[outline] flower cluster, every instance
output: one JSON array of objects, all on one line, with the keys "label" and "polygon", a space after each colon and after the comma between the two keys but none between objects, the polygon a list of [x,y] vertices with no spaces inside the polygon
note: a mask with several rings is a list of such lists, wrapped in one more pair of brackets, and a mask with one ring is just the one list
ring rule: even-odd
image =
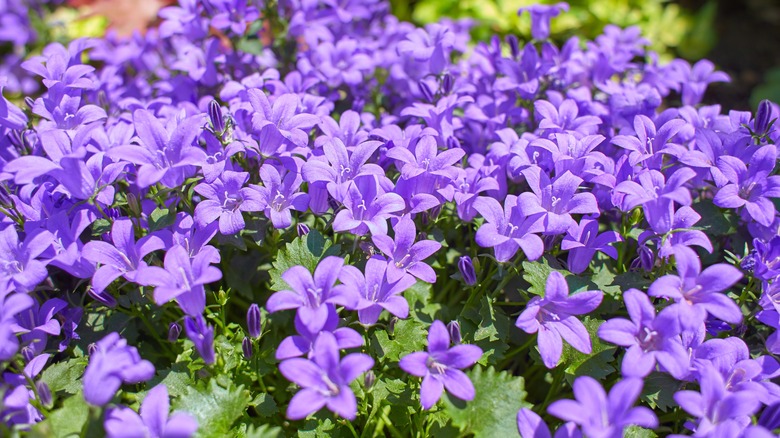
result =
[{"label": "flower cluster", "polygon": [[[780,108],[763,101],[755,115],[702,104],[708,84],[729,80],[708,61],[660,63],[636,30],[610,27],[594,41],[569,40],[559,47],[549,37],[549,20],[569,9],[565,4],[524,8],[533,19],[532,38],[470,43],[468,22],[446,22],[419,27],[395,19],[384,1],[325,1],[183,0],[159,11],[160,25],[143,34],[53,43],[20,65],[42,85],[40,94],[25,88],[22,106],[0,68],[0,348],[2,428],[24,430],[58,427],[55,412],[85,401],[108,436],[191,436],[201,428],[214,428],[214,435],[247,435],[270,428],[327,427],[426,434],[434,427],[479,432],[459,414],[464,403],[497,415],[508,409],[523,437],[550,436],[543,412],[565,421],[555,436],[620,436],[628,426],[701,436],[771,436],[778,427],[780,330],[780,225],[775,201],[780,195],[777,168]],[[501,378],[519,382],[526,376],[527,400],[493,410],[484,408]],[[644,390],[650,377],[666,382],[666,407]],[[636,400],[675,415],[660,416]],[[168,416],[172,405],[193,410]],[[324,408],[349,421],[334,422]]]}]

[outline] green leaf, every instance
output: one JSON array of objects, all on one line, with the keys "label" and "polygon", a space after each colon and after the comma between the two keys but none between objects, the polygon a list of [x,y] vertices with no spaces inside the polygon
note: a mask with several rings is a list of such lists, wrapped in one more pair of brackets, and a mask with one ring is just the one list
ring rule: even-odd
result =
[{"label": "green leaf", "polygon": [[151,388],[159,384],[163,384],[166,385],[170,397],[179,397],[187,393],[189,389],[195,385],[195,383],[190,376],[186,365],[182,363],[175,363],[170,369],[166,369],[158,372],[156,376],[149,382],[148,387]]},{"label": "green leaf", "polygon": [[725,210],[718,207],[710,200],[700,200],[691,206],[701,217],[700,221],[695,225],[708,235],[713,236],[722,236],[732,234],[736,232],[738,223],[738,218],[732,214],[730,210]]},{"label": "green leaf", "polygon": [[249,425],[242,423],[238,428],[234,429],[232,436],[239,438],[276,438],[283,437],[282,429],[278,427],[266,424],[256,425]]},{"label": "green leaf", "polygon": [[266,393],[259,393],[250,403],[261,417],[271,417],[279,412],[277,405],[273,397]]},{"label": "green leaf", "polygon": [[371,348],[373,351],[373,356],[386,361],[396,362],[406,354],[424,349],[426,344],[427,334],[426,325],[413,319],[399,320],[395,325],[392,340],[386,330],[377,330],[373,332],[371,342]]},{"label": "green leaf", "polygon": [[435,318],[435,314],[441,309],[441,304],[432,301],[432,285],[418,280],[411,288],[404,292],[404,296],[407,300],[409,304],[411,316],[419,321],[431,324]]},{"label": "green leaf", "polygon": [[92,235],[96,237],[100,236],[110,231],[111,227],[111,223],[108,219],[100,218],[92,222]]},{"label": "green leaf", "polygon": [[666,412],[671,408],[674,408],[677,404],[673,397],[675,393],[681,389],[682,385],[681,383],[666,373],[654,372],[644,379],[644,384],[641,399],[647,403],[653,410],[657,409]]},{"label": "green leaf", "polygon": [[157,207],[149,216],[149,231],[152,232],[163,229],[170,226],[175,222],[176,214],[176,210],[170,210],[167,208]]},{"label": "green leaf", "polygon": [[80,391],[76,394],[64,400],[62,407],[51,412],[47,418],[33,427],[30,434],[31,437],[54,437],[59,438],[80,436],[83,429],[89,417],[89,408]]},{"label": "green leaf", "polygon": [[659,436],[652,430],[644,428],[637,426],[630,426],[624,431],[623,438],[655,438]]},{"label": "green leaf", "polygon": [[585,276],[575,275],[559,266],[551,265],[547,257],[534,262],[526,261],[522,262],[523,270],[523,279],[531,285],[527,292],[544,297],[546,282],[551,272],[556,271],[562,274],[565,278],[571,294],[572,293],[588,290],[595,290],[599,287],[589,277]]},{"label": "green leaf", "polygon": [[530,406],[525,400],[524,380],[520,377],[515,377],[505,372],[498,372],[492,367],[485,369],[477,367],[468,373],[476,391],[475,398],[471,401],[467,402],[448,396],[443,399],[446,411],[452,419],[453,424],[464,433],[473,433],[475,437],[508,437],[517,435],[516,415],[521,408]]},{"label": "green leaf", "polygon": [[503,357],[503,353],[508,349],[508,338],[510,326],[510,320],[500,308],[495,308],[490,297],[483,296],[479,303],[478,308],[472,307],[464,309],[461,329],[465,340],[480,347],[484,353],[478,363],[485,365],[495,364]]},{"label": "green leaf", "polygon": [[313,229],[307,234],[295,239],[290,243],[286,244],[284,249],[280,250],[277,254],[276,259],[273,263],[273,267],[269,272],[271,279],[271,289],[275,291],[283,290],[290,287],[282,280],[281,275],[286,271],[292,267],[300,265],[306,267],[309,271],[313,272],[320,260],[330,255],[335,255],[339,253],[340,249],[340,245],[332,245],[331,241],[324,238],[321,233]]},{"label": "green leaf", "polygon": [[231,381],[230,388],[224,388],[218,385],[216,379],[212,379],[205,390],[199,390],[192,388],[178,400],[174,406],[174,410],[180,410],[192,414],[198,421],[199,426],[198,437],[221,437],[228,436],[232,425],[238,418],[242,416],[250,400],[249,392],[241,386],[236,387]]},{"label": "green leaf", "polygon": [[601,320],[589,317],[585,317],[583,322],[591,338],[592,350],[591,354],[585,354],[578,351],[565,342],[561,362],[565,366],[566,378],[571,384],[576,377],[586,375],[599,380],[604,378],[616,371],[615,367],[612,364],[617,347],[606,343],[602,343],[596,332],[604,320]]},{"label": "green leaf", "polygon": [[56,393],[62,391],[69,394],[74,394],[78,393],[82,386],[81,378],[87,365],[85,358],[74,358],[63,362],[59,362],[52,365],[45,369],[41,375],[41,379],[47,384],[52,393]]}]

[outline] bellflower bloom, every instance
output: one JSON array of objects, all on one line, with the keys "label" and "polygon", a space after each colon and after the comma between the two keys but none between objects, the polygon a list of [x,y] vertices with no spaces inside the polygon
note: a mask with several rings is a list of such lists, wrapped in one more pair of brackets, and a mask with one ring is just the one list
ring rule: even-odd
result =
[{"label": "bellflower bloom", "polygon": [[428,410],[440,399],[444,389],[457,398],[467,401],[474,399],[475,391],[473,385],[466,374],[460,370],[469,367],[476,363],[484,353],[478,346],[463,344],[450,347],[451,339],[445,324],[436,319],[431,325],[428,335],[428,345],[427,352],[415,352],[402,357],[398,366],[407,373],[423,378],[421,388],[420,398],[423,409]]},{"label": "bellflower bloom", "polygon": [[144,278],[138,275],[148,266],[142,258],[154,251],[164,248],[164,241],[156,234],[151,234],[135,241],[132,219],[124,218],[115,221],[111,229],[111,238],[113,245],[107,242],[96,240],[91,241],[85,244],[83,250],[83,257],[92,262],[101,264],[92,278],[92,287],[99,293],[103,291],[116,279],[121,276],[132,282],[140,283]]},{"label": "bellflower bloom", "polygon": [[737,268],[726,264],[716,264],[702,271],[699,258],[692,249],[682,246],[676,246],[674,251],[677,267],[678,275],[666,275],[655,280],[648,290],[648,294],[653,297],[666,297],[675,300],[681,326],[686,330],[698,329],[709,314],[725,322],[737,324],[742,320],[742,312],[733,300],[721,292],[725,291],[739,281],[743,275]]},{"label": "bellflower bloom", "polygon": [[349,420],[355,419],[357,412],[357,403],[349,384],[361,374],[369,370],[374,364],[374,360],[370,356],[360,353],[349,354],[340,360],[339,349],[335,336],[328,332],[322,332],[314,343],[312,359],[294,358],[283,361],[279,366],[279,370],[285,378],[297,384],[302,388],[291,400],[286,413],[287,418],[293,420],[302,419],[324,407]]},{"label": "bellflower bloom", "polygon": [[317,332],[325,326],[330,312],[335,312],[334,305],[342,305],[349,309],[356,309],[359,302],[357,291],[345,288],[333,288],[343,268],[344,260],[334,256],[329,256],[319,262],[313,276],[309,270],[302,266],[293,266],[282,274],[282,278],[293,290],[283,290],[275,293],[267,300],[266,309],[271,313],[281,310],[297,309],[297,313],[311,332]]},{"label": "bellflower bloom", "polygon": [[109,402],[123,383],[137,383],[151,379],[155,372],[154,366],[149,361],[141,359],[136,347],[128,346],[126,340],[120,337],[118,333],[112,332],[96,343],[95,351],[91,355],[83,377],[84,398],[90,405],[103,406]]},{"label": "bellflower bloom", "polygon": [[723,426],[733,421],[739,422],[743,427],[750,424],[750,416],[760,408],[760,400],[749,390],[731,392],[727,390],[726,383],[716,367],[710,364],[705,363],[699,368],[700,376],[699,380],[700,392],[689,390],[679,391],[674,396],[675,401],[686,411],[699,419],[695,432],[697,436],[707,436],[716,432]]},{"label": "bellflower bloom", "polygon": [[262,209],[275,228],[284,229],[292,225],[292,210],[304,212],[308,209],[309,197],[307,193],[299,191],[302,181],[300,174],[290,171],[282,175],[276,167],[269,165],[265,165],[260,168],[260,175],[263,185],[252,187],[259,193],[259,197],[254,197],[260,204]]},{"label": "bellflower bloom", "polygon": [[0,361],[4,361],[8,360],[15,355],[19,347],[19,341],[13,327],[16,323],[16,316],[27,309],[31,308],[34,304],[33,298],[26,294],[22,293],[4,293],[0,292]]},{"label": "bellflower bloom", "polygon": [[624,377],[644,377],[655,369],[656,362],[677,379],[684,379],[688,373],[688,353],[683,346],[679,337],[680,327],[675,308],[665,308],[656,316],[656,311],[647,295],[635,289],[631,289],[622,294],[631,321],[621,318],[614,318],[605,322],[599,327],[598,334],[601,339],[628,348],[622,363],[622,373]]},{"label": "bellflower bloom", "polygon": [[51,245],[51,235],[47,233],[37,233],[26,237],[23,242],[19,242],[19,238],[14,226],[6,226],[0,233],[0,294],[15,290],[22,293],[31,292],[36,286],[47,278],[48,272],[44,263],[35,259]]},{"label": "bellflower bloom", "polygon": [[588,214],[598,214],[599,210],[595,196],[591,193],[576,193],[583,180],[568,171],[551,181],[545,172],[541,168],[534,166],[522,172],[532,191],[522,193],[518,198],[517,205],[522,214],[526,216],[541,214],[544,233],[549,235],[565,233],[568,228],[575,223],[571,213]]},{"label": "bellflower bloom", "polygon": [[322,145],[325,160],[310,158],[302,168],[302,174],[305,180],[310,183],[325,183],[329,194],[339,202],[344,202],[347,195],[347,189],[351,180],[363,175],[373,175],[384,176],[384,170],[376,164],[366,163],[382,143],[375,141],[365,141],[354,147],[350,153],[340,138],[333,138]]},{"label": "bellflower bloom", "polygon": [[780,176],[774,175],[770,177],[776,165],[777,153],[776,145],[768,145],[760,148],[752,155],[748,166],[740,159],[729,156],[722,156],[718,163],[718,167],[728,179],[728,183],[719,189],[713,200],[716,206],[727,208],[735,208],[744,207],[748,216],[760,224],[769,227],[775,219],[776,211],[771,198],[780,198]]},{"label": "bellflower bloom", "polygon": [[569,295],[569,288],[563,275],[554,270],[547,279],[544,297],[535,296],[528,303],[525,310],[521,313],[516,322],[516,326],[527,333],[538,333],[538,345],[540,354],[546,367],[553,368],[558,364],[563,349],[562,338],[577,350],[587,354],[591,352],[591,341],[587,329],[575,316],[586,314],[594,310],[600,305],[603,295],[601,291],[587,291]]},{"label": "bellflower bloom", "polygon": [[169,411],[170,407],[167,387],[163,384],[159,384],[148,392],[141,405],[138,413],[129,408],[121,406],[113,408],[107,411],[104,423],[107,437],[114,438],[133,436],[141,436],[153,438],[187,438],[195,434],[199,424],[190,414],[179,412],[175,413],[169,417]]},{"label": "bellflower bloom", "polygon": [[542,256],[544,244],[540,237],[533,233],[540,233],[545,229],[542,222],[543,214],[537,214],[525,217],[518,205],[518,198],[513,195],[506,195],[503,208],[494,198],[480,197],[474,202],[474,207],[486,220],[477,231],[475,239],[477,244],[482,247],[493,247],[496,259],[500,262],[507,262],[516,254],[518,249],[522,249],[528,260],[535,260]]},{"label": "bellflower bloom", "polygon": [[377,248],[390,259],[387,265],[387,279],[392,283],[399,281],[402,277],[411,275],[429,283],[435,283],[436,275],[434,271],[424,260],[438,251],[442,247],[439,242],[427,239],[415,242],[417,235],[415,223],[409,216],[403,216],[393,227],[395,234],[394,239],[384,234],[373,235],[372,239]]},{"label": "bellflower bloom", "polygon": [[548,413],[564,420],[573,422],[581,427],[584,436],[593,437],[616,438],[622,437],[625,428],[632,425],[640,426],[652,429],[658,426],[657,416],[647,407],[632,407],[642,391],[643,379],[635,378],[626,378],[614,385],[608,395],[596,380],[589,376],[580,376],[575,381],[573,385],[575,400],[559,400],[552,403],[548,408]]},{"label": "bellflower bloom", "polygon": [[561,244],[561,249],[569,251],[567,264],[570,272],[577,274],[584,272],[597,251],[604,253],[616,260],[618,256],[617,250],[609,244],[622,241],[622,239],[618,233],[614,231],[608,231],[598,234],[599,224],[597,220],[588,218],[583,218],[577,226],[572,226],[568,231]]},{"label": "bellflower bloom", "polygon": [[334,312],[329,312],[328,317],[322,329],[314,332],[310,331],[297,314],[294,320],[294,325],[298,334],[283,339],[276,351],[275,356],[276,360],[282,360],[305,355],[311,358],[313,352],[312,348],[315,341],[321,333],[330,333],[335,336],[338,347],[341,350],[360,347],[364,345],[364,341],[361,335],[356,331],[347,327],[338,327],[339,321],[338,315]]},{"label": "bellflower bloom", "polygon": [[682,81],[682,101],[683,105],[696,105],[700,103],[704,95],[709,84],[715,82],[729,82],[730,78],[726,73],[719,71],[715,71],[715,66],[711,61],[704,59],[699,61],[691,68],[688,63],[682,64],[683,68],[683,74],[688,77]]},{"label": "bellflower bloom", "polygon": [[575,423],[571,422],[567,422],[557,429],[554,436],[551,433],[549,428],[539,415],[527,408],[522,408],[517,415],[517,419],[518,429],[522,438],[582,438],[582,434]]},{"label": "bellflower bloom", "polygon": [[562,2],[554,5],[545,5],[539,4],[521,8],[518,11],[518,15],[522,15],[522,13],[528,11],[531,17],[531,33],[534,39],[541,40],[546,39],[550,34],[550,22],[552,18],[558,16],[561,12],[569,10],[569,5]]},{"label": "bellflower bloom", "polygon": [[286,94],[276,97],[272,104],[264,92],[258,89],[251,89],[247,91],[249,101],[255,112],[252,117],[252,125],[254,130],[259,132],[267,126],[294,145],[302,148],[308,144],[308,131],[319,122],[320,118],[312,114],[297,112],[300,105],[300,97],[294,94]]},{"label": "bellflower bloom", "polygon": [[194,190],[206,199],[199,202],[196,206],[194,214],[195,220],[199,226],[204,228],[212,222],[218,219],[220,232],[224,235],[232,235],[237,233],[246,226],[241,212],[251,212],[263,210],[263,200],[257,191],[244,186],[249,178],[249,174],[244,172],[225,171],[213,184],[202,183],[196,186]]},{"label": "bellflower bloom", "polygon": [[222,278],[222,272],[216,267],[210,265],[211,261],[209,253],[201,252],[192,259],[184,247],[176,245],[167,251],[164,260],[164,268],[154,266],[145,268],[142,272],[144,285],[155,286],[154,300],[157,305],[163,305],[174,298],[185,313],[192,316],[201,314],[205,308],[205,292],[204,285],[218,281]]},{"label": "bellflower bloom", "polygon": [[348,231],[360,237],[369,231],[372,235],[387,234],[387,220],[394,213],[403,210],[406,205],[402,197],[394,193],[381,193],[377,183],[372,176],[366,176],[350,183],[344,203],[345,209],[338,212],[333,222],[333,229],[337,232]]},{"label": "bellflower bloom", "polygon": [[402,319],[407,318],[409,311],[408,301],[399,295],[416,283],[416,279],[408,275],[401,276],[396,282],[391,282],[386,275],[390,263],[378,256],[368,259],[365,268],[365,275],[358,269],[352,266],[344,266],[339,277],[343,284],[333,289],[346,288],[358,292],[360,296],[360,301],[358,305],[358,316],[361,324],[371,325],[376,323],[383,309],[395,316]]},{"label": "bellflower bloom", "polygon": [[196,349],[207,365],[211,365],[215,362],[214,337],[214,328],[208,325],[202,315],[198,313],[195,317],[185,316],[184,324],[186,335],[193,343]]}]

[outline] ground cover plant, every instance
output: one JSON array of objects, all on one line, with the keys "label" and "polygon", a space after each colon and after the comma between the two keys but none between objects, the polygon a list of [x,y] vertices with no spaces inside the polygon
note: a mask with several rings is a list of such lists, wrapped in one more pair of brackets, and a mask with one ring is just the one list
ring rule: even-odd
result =
[{"label": "ground cover plant", "polygon": [[[467,23],[448,21],[419,28],[393,18],[385,1],[283,1],[187,0],[160,10],[159,25],[127,38],[116,35],[51,44],[0,76],[0,427],[4,436],[353,436],[485,436],[562,437],[665,436],[772,437],[780,427],[780,365],[774,356],[780,352],[780,243],[777,105],[763,100],[754,114],[701,103],[709,83],[730,79],[707,61],[660,63],[636,28],[608,27],[593,41],[572,38],[559,48],[548,40],[550,19],[567,12],[565,4],[520,9],[532,18],[532,35],[471,43]],[[7,2],[1,20],[5,38],[27,31],[22,2]]]}]

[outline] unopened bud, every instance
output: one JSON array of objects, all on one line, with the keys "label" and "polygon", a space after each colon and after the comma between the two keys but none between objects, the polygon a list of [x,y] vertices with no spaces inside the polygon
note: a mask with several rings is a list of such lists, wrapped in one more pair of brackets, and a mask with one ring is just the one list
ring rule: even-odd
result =
[{"label": "unopened bud", "polygon": [[26,346],[21,349],[21,353],[25,361],[29,363],[35,356],[35,352],[33,348],[30,346]]},{"label": "unopened bud", "polygon": [[510,48],[511,56],[515,59],[519,57],[520,53],[520,47],[518,38],[514,35],[506,35],[506,41]]},{"label": "unopened bud", "polygon": [[364,374],[364,386],[366,389],[370,389],[375,383],[376,379],[376,376],[372,370],[370,370]]},{"label": "unopened bud", "polygon": [[434,93],[429,86],[424,80],[420,80],[418,83],[421,92],[427,101],[428,99],[429,103],[434,101],[435,95]]},{"label": "unopened bud", "polygon": [[24,98],[24,101],[26,105],[29,109],[33,109],[34,105],[34,100],[30,97],[28,96]]},{"label": "unopened bud", "polygon": [[242,349],[245,359],[249,359],[252,357],[253,353],[253,347],[252,342],[249,337],[245,337],[242,342]]},{"label": "unopened bud", "polygon": [[762,135],[766,134],[769,129],[771,114],[772,116],[772,108],[770,100],[763,99],[759,104],[756,113],[754,125],[754,133],[758,135]]},{"label": "unopened bud", "polygon": [[472,259],[468,256],[463,256],[459,258],[458,264],[458,268],[462,277],[464,281],[467,285],[471,286],[475,285],[477,280],[475,271]]},{"label": "unopened bud", "polygon": [[453,345],[457,345],[461,343],[462,339],[460,324],[456,321],[452,321],[447,324],[447,328],[451,338]]},{"label": "unopened bud", "polygon": [[248,332],[249,336],[256,339],[260,337],[261,333],[261,313],[260,309],[257,304],[253,303],[249,307],[246,318],[247,318],[247,322]]},{"label": "unopened bud", "polygon": [[169,342],[175,342],[179,337],[181,332],[181,328],[177,323],[173,322],[169,325],[168,335],[167,338]]},{"label": "unopened bud", "polygon": [[110,308],[114,308],[117,304],[116,299],[106,291],[102,291],[98,292],[93,288],[91,286],[88,290],[88,294],[94,299],[104,305]]},{"label": "unopened bud", "polygon": [[776,402],[772,404],[767,406],[762,413],[758,421],[758,424],[769,430],[773,430],[780,427],[780,402]]},{"label": "unopened bud", "polygon": [[443,75],[442,84],[442,90],[443,94],[447,95],[451,93],[454,84],[454,80],[451,74],[447,73]]},{"label": "unopened bud", "polygon": [[96,343],[90,343],[87,348],[88,355],[92,356],[93,355],[97,352],[97,347]]},{"label": "unopened bud", "polygon": [[48,385],[44,381],[40,381],[36,383],[36,388],[40,403],[49,409],[53,404],[52,394]]},{"label": "unopened bud", "polygon": [[310,230],[309,226],[304,223],[298,223],[296,226],[296,230],[299,237],[306,235],[310,232]]},{"label": "unopened bud", "polygon": [[225,131],[225,126],[222,115],[220,105],[216,100],[212,100],[208,106],[208,115],[213,128],[216,133],[221,133]]}]

